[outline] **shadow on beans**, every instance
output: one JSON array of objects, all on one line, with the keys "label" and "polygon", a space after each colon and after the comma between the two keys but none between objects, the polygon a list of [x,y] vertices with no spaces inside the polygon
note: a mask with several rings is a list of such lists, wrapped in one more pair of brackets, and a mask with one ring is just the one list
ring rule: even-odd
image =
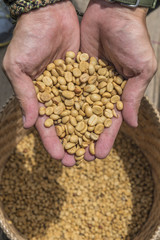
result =
[{"label": "shadow on beans", "polygon": [[152,177],[151,168],[148,161],[134,141],[122,133],[120,132],[115,142],[114,147],[118,155],[123,162],[123,168],[127,175],[129,184],[129,188],[131,192],[130,200],[127,196],[127,193],[125,193],[125,188],[122,194],[122,201],[131,208],[131,218],[129,222],[128,221],[127,232],[125,239],[126,240],[134,239],[141,229],[147,220],[152,206],[153,200],[154,183]]},{"label": "shadow on beans", "polygon": [[[32,145],[34,146],[32,150],[31,144],[26,142],[26,147],[22,146],[22,148],[16,149],[16,164],[13,156],[10,157],[9,162],[10,167],[7,169],[6,167],[4,170],[4,175],[8,174],[8,178],[10,182],[10,188],[5,188],[5,181],[7,186],[7,179],[3,181],[4,185],[0,185],[2,195],[5,196],[5,204],[4,208],[9,217],[17,228],[19,232],[23,234],[27,233],[25,236],[30,240],[32,235],[36,239],[42,238],[46,233],[48,227],[52,224],[56,224],[59,220],[59,216],[64,202],[66,197],[66,193],[64,189],[58,184],[58,179],[61,175],[62,171],[62,165],[60,161],[57,161],[51,158],[46,152],[42,145],[41,140],[37,136],[37,132],[34,132],[35,138],[32,136],[34,142]],[[8,169],[11,172],[5,173]]]}]

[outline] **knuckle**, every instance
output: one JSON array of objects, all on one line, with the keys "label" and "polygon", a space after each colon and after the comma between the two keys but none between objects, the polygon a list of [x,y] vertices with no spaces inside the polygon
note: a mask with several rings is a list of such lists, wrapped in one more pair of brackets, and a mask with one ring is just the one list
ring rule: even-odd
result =
[{"label": "knuckle", "polygon": [[153,62],[153,74],[155,74],[157,72],[158,66],[156,58],[155,58]]},{"label": "knuckle", "polygon": [[148,81],[150,81],[157,71],[157,61],[155,57],[151,59],[149,60],[151,61],[147,61],[147,62],[144,68],[143,67],[143,72],[142,72],[144,76],[144,79],[148,79]]},{"label": "knuckle", "polygon": [[20,75],[21,69],[20,67],[15,60],[15,57],[13,60],[6,52],[6,54],[3,59],[2,64],[2,68],[6,75],[10,78],[14,77],[12,76],[17,76],[19,73]]},{"label": "knuckle", "polygon": [[2,65],[2,67],[5,72],[7,72],[8,66],[6,56],[3,58]]}]

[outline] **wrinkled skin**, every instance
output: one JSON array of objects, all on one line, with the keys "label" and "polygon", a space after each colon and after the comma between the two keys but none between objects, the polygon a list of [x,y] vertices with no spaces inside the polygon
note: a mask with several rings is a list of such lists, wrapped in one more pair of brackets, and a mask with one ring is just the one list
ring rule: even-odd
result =
[{"label": "wrinkled skin", "polygon": [[66,165],[73,165],[75,162],[73,157],[64,153],[63,147],[59,139],[56,134],[54,127],[47,129],[43,126],[46,117],[38,117],[38,111],[39,105],[36,96],[32,80],[43,72],[47,65],[49,63],[55,59],[64,58],[66,50],[71,50],[77,53],[80,46],[80,33],[79,24],[76,12],[70,1],[65,1],[58,3],[35,10],[21,16],[18,21],[11,41],[8,47],[3,63],[4,68],[12,84],[17,97],[19,99],[22,109],[24,117],[24,127],[29,128],[35,124],[37,129],[38,130],[44,145],[49,154],[56,159],[62,159],[62,163]]},{"label": "wrinkled skin", "polygon": [[[54,126],[48,129],[43,126],[46,117],[39,117],[38,112],[39,104],[37,100],[32,80],[42,73],[48,63],[58,58],[64,58],[66,50],[71,50],[77,53],[80,47],[80,32],[78,20],[75,10],[70,1],[66,1],[35,10],[21,16],[18,20],[14,33],[13,38],[7,50],[3,64],[5,70],[12,84],[17,97],[21,105],[24,117],[24,127],[29,128],[35,124],[44,145],[46,149],[53,158],[61,160],[64,165],[72,167],[75,163],[74,157],[64,152],[63,148],[56,134]],[[91,1],[81,23],[81,51],[89,53],[90,56],[94,56],[105,59],[113,63],[120,74],[129,79],[124,91],[122,98],[124,102],[124,108],[122,115],[118,112],[118,119],[114,119],[111,127],[102,133],[96,144],[96,157],[104,158],[110,151],[122,122],[122,116],[129,125],[137,127],[137,114],[140,102],[146,88],[149,82],[156,70],[156,60],[150,42],[145,22],[146,13],[146,9],[140,8],[134,10],[122,7],[118,4],[110,4],[103,1],[105,0],[97,0]],[[85,155],[85,160],[93,160],[95,156],[90,155],[87,148]]]},{"label": "wrinkled skin", "polygon": [[[122,99],[124,103],[124,107],[122,114],[118,113],[118,119],[114,119],[112,126],[108,129],[106,129],[100,137],[96,144],[96,157],[101,158],[103,158],[107,156],[115,140],[123,119],[132,127],[137,127],[138,123],[137,116],[140,103],[146,89],[157,68],[155,56],[150,41],[145,21],[147,12],[147,9],[138,7],[140,8],[133,9],[124,7],[119,4],[115,4],[108,3],[102,0],[91,0],[87,10],[82,20],[81,27],[81,51],[89,53],[90,56],[95,56],[99,58],[105,59],[113,63],[119,73],[128,79],[127,83],[122,96]],[[92,160],[96,158],[87,151],[84,157],[88,160]]]}]

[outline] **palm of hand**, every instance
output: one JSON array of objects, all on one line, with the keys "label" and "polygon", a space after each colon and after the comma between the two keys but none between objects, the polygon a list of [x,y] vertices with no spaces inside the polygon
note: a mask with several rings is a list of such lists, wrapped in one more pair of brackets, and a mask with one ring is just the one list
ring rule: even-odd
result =
[{"label": "palm of hand", "polygon": [[[109,4],[103,1],[93,0],[90,4],[82,20],[81,27],[81,50],[88,52],[90,56],[95,56],[99,58],[105,59],[113,63],[119,73],[128,79],[122,98],[124,103],[124,108],[121,116],[120,112],[118,119],[114,119],[113,123],[110,129],[105,129],[104,133],[102,134],[96,144],[96,156],[103,159],[109,152],[113,144],[122,122],[122,115],[124,120],[132,126],[137,126],[137,114],[140,102],[146,88],[156,69],[156,62],[153,50],[150,43],[147,30],[145,24],[145,11],[140,9],[138,13],[124,7],[114,4]],[[92,159],[91,155],[87,151],[86,155],[86,159]]]},{"label": "palm of hand", "polygon": [[67,50],[71,50],[75,52],[79,50],[80,39],[79,28],[79,23],[73,5],[68,1],[57,3],[52,6],[48,6],[21,16],[16,26],[12,40],[7,50],[4,60],[4,68],[7,74],[10,79],[24,112],[25,118],[24,127],[30,127],[36,123],[36,127],[38,130],[46,150],[50,153],[51,156],[57,159],[64,159],[61,161],[65,164],[67,157],[67,164],[69,165],[74,163],[74,159],[71,157],[65,154],[65,158],[63,148],[56,134],[54,127],[47,129],[43,126],[45,119],[44,117],[38,117],[38,108],[39,108],[32,80],[42,73],[48,64],[57,58],[63,58]]}]

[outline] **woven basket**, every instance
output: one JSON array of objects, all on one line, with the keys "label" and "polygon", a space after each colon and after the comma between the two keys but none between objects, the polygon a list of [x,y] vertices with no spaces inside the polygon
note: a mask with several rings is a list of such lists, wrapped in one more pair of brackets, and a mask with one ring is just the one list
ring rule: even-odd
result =
[{"label": "woven basket", "polygon": [[[152,208],[149,217],[147,221],[139,233],[133,240],[160,240],[160,116],[158,112],[151,105],[145,97],[142,101],[139,114],[139,124],[138,128],[134,129],[123,123],[121,131],[132,138],[139,147],[146,157],[151,165],[154,182],[154,200]],[[22,116],[20,108],[18,102],[15,98],[12,98],[0,114],[0,176],[0,180],[6,162],[8,158],[17,144],[30,130],[24,130],[22,126]],[[2,205],[0,205],[0,225],[3,230],[10,240],[25,240],[10,222],[3,210]]]}]

